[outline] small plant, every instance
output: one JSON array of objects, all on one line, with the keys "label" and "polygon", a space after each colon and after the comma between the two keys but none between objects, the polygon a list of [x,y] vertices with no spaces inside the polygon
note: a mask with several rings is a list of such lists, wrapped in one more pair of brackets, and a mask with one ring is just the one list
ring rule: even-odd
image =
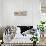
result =
[{"label": "small plant", "polygon": [[36,46],[36,44],[38,40],[37,36],[33,36],[31,40],[32,42],[33,40],[33,46]]},{"label": "small plant", "polygon": [[44,29],[45,25],[44,27],[45,23],[44,21],[40,21],[40,23],[41,24],[37,25],[37,29],[41,31],[43,33],[41,33],[44,38]]},{"label": "small plant", "polygon": [[38,31],[40,28],[40,31],[44,32],[44,26],[45,22],[41,21],[40,22],[39,26],[38,24],[37,27]]}]

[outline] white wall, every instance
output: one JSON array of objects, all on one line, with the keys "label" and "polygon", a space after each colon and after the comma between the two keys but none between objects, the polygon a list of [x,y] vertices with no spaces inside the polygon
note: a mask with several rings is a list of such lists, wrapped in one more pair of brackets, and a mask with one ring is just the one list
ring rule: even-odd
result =
[{"label": "white wall", "polygon": [[[40,19],[40,1],[38,0],[3,0],[3,21],[2,25],[5,25],[3,26],[8,25],[15,25],[13,24],[18,25],[20,25],[18,24],[23,25],[32,25],[36,26]],[[23,10],[27,11],[27,16],[14,16],[14,12],[16,11],[20,11],[18,10]]]},{"label": "white wall", "polygon": [[37,26],[37,23],[38,25],[41,19],[41,14],[40,16],[41,12],[40,14],[41,4],[40,0],[33,0],[33,4],[32,2],[33,6],[32,8],[33,14],[33,26]]},{"label": "white wall", "polygon": [[2,23],[2,0],[0,0],[0,27]]}]

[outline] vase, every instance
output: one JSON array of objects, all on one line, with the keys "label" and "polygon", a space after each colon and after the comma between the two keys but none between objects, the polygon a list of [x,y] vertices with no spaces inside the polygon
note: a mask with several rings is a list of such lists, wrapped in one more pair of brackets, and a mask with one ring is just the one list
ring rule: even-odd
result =
[{"label": "vase", "polygon": [[44,37],[44,32],[41,32],[40,35],[40,37]]}]

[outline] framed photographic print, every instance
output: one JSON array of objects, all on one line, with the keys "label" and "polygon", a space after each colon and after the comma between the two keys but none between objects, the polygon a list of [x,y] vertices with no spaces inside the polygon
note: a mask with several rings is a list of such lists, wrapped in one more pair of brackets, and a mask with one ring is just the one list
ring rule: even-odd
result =
[{"label": "framed photographic print", "polygon": [[19,12],[14,12],[14,15],[17,16],[26,16],[27,15],[27,11],[17,11]]}]

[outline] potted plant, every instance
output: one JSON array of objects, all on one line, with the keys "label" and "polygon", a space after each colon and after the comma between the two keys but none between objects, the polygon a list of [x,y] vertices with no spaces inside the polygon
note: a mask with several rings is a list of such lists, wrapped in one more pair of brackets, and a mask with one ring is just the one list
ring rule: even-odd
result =
[{"label": "potted plant", "polygon": [[[44,27],[45,22],[44,21],[40,21],[40,23],[41,24],[37,25],[37,29],[40,30],[40,31],[42,35],[43,38],[44,36],[44,29],[45,25]],[[41,36],[41,35],[40,34],[40,36]]]},{"label": "potted plant", "polygon": [[33,46],[36,46],[36,44],[38,40],[37,36],[33,36],[31,40],[32,42],[33,40]]}]

